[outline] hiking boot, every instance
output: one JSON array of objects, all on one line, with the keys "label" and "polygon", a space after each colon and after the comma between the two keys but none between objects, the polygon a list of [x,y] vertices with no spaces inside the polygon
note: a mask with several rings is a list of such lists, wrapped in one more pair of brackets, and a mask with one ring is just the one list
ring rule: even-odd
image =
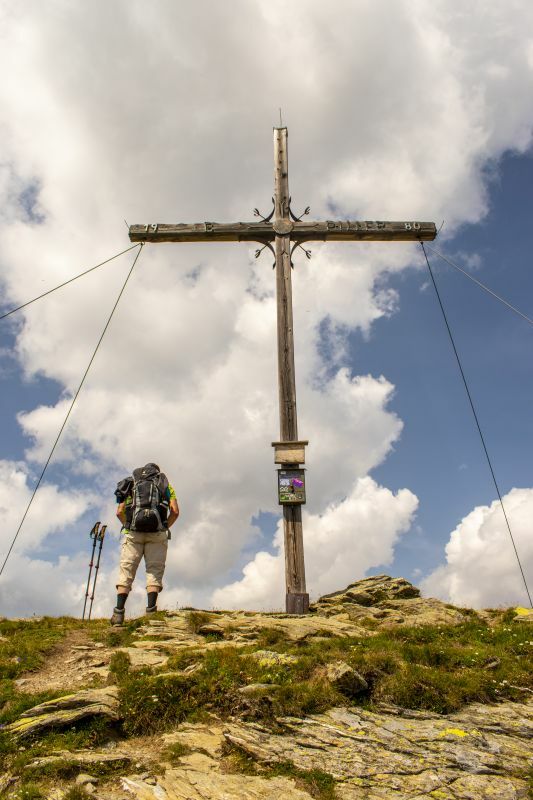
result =
[{"label": "hiking boot", "polygon": [[123,625],[124,621],[125,613],[125,609],[119,609],[115,607],[113,610],[113,613],[110,622],[111,625],[116,626]]},{"label": "hiking boot", "polygon": [[146,611],[145,612],[147,615],[152,614],[157,612],[157,607],[155,604],[154,606],[150,606],[146,607]]}]

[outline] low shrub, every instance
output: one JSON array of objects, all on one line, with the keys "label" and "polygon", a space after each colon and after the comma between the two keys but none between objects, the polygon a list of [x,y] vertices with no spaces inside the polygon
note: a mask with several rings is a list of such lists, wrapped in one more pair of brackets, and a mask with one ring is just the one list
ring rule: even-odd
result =
[{"label": "low shrub", "polygon": [[286,635],[284,631],[277,628],[263,628],[260,632],[258,639],[258,645],[259,649],[267,648],[276,645],[281,644],[286,642]]},{"label": "low shrub", "polygon": [[328,681],[321,679],[310,679],[306,681],[298,681],[282,685],[275,694],[273,702],[273,709],[276,716],[303,716],[308,714],[319,713],[333,706],[346,704],[346,698],[330,685]]},{"label": "low shrub", "polygon": [[187,613],[187,626],[192,633],[198,634],[202,626],[208,624],[213,621],[212,615],[204,611],[192,610]]},{"label": "low shrub", "polygon": [[112,654],[109,665],[109,669],[110,675],[114,676],[115,680],[119,682],[123,681],[129,673],[131,666],[131,659],[128,653],[120,650]]},{"label": "low shrub", "polygon": [[63,800],[87,800],[91,797],[82,786],[76,786],[76,785],[69,788],[63,796]]},{"label": "low shrub", "polygon": [[332,775],[319,769],[305,770],[297,768],[291,761],[284,761],[270,766],[265,772],[265,777],[276,777],[281,776],[291,778],[295,783],[297,787],[305,791],[317,800],[335,800],[336,796],[335,791],[335,780]]},{"label": "low shrub", "polygon": [[267,765],[259,763],[247,752],[234,744],[225,743],[222,751],[224,767],[227,772],[248,775],[259,775],[264,778],[285,777],[293,780],[297,788],[301,789],[317,800],[336,800],[335,787],[336,782],[332,775],[319,769],[304,770],[299,768],[291,761],[284,761]]},{"label": "low shrub", "polygon": [[179,651],[171,655],[170,656],[165,666],[161,668],[161,671],[178,670],[183,670],[202,659],[202,654],[198,651],[191,650],[187,649],[188,650]]},{"label": "low shrub", "polygon": [[16,796],[18,800],[46,800],[47,795],[41,787],[32,782],[25,782],[18,787]]},{"label": "low shrub", "polygon": [[126,647],[132,644],[135,639],[135,633],[144,623],[143,617],[126,621],[123,626],[111,627],[108,626],[94,633],[93,638],[111,648],[120,647]]},{"label": "low shrub", "polygon": [[175,742],[166,746],[162,752],[162,756],[165,761],[173,765],[178,765],[181,758],[191,753],[192,751],[190,747],[180,742]]}]

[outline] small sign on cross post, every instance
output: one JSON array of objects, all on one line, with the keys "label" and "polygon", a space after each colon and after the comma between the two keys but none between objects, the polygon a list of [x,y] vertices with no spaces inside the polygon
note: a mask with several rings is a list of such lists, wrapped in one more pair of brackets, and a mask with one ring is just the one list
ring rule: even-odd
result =
[{"label": "small sign on cross post", "polygon": [[[305,447],[309,442],[298,439],[295,379],[291,270],[292,266],[292,252],[307,241],[433,241],[437,235],[435,223],[412,220],[399,222],[340,220],[312,221],[296,217],[291,209],[288,182],[288,168],[287,127],[274,128],[274,207],[269,217],[264,217],[255,209],[255,214],[262,219],[258,222],[171,224],[155,223],[129,226],[129,237],[132,242],[218,242],[223,241],[258,242],[264,246],[256,252],[256,257],[266,246],[275,256],[277,308],[278,377],[280,428],[280,442],[273,442],[276,462],[285,474],[284,478],[305,482],[301,478],[287,478],[288,474],[296,473],[305,462]],[[279,493],[283,508],[285,542],[286,611],[295,614],[305,614],[309,607],[309,596],[306,590],[301,504],[305,498],[305,491],[293,491],[292,495]],[[299,502],[285,502],[281,497],[293,498]],[[291,489],[302,489],[294,484]],[[308,207],[302,216],[306,216],[309,211]]]}]

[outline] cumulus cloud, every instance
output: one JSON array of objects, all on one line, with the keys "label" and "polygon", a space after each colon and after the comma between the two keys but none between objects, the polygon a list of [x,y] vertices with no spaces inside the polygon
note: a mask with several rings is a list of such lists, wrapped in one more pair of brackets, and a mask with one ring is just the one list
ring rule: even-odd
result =
[{"label": "cumulus cloud", "polygon": [[[0,109],[5,167],[0,171],[1,233],[0,277],[10,306],[24,301],[127,246],[124,216],[130,223],[246,219],[255,205],[266,211],[272,191],[271,127],[280,104],[290,129],[291,192],[295,209],[310,204],[317,217],[446,219],[448,233],[466,221],[478,221],[486,211],[486,167],[508,149],[525,150],[531,141],[531,47],[527,32],[533,9],[516,1],[514,11],[481,3],[458,9],[448,3],[341,1],[334,15],[316,0],[290,3],[234,0],[231,15],[223,3],[161,1],[152,14],[140,0],[83,3],[31,1],[2,7],[0,62],[4,74],[18,77],[0,84]],[[271,443],[278,431],[274,281],[268,256],[256,262],[247,244],[145,246],[54,458],[74,484],[89,477],[100,494],[99,513],[112,515],[112,484],[139,463],[160,462],[177,488],[183,512],[170,551],[168,583],[179,588],[168,602],[191,597],[201,604],[234,578],[235,563],[258,535],[251,522],[260,510],[277,512]],[[384,460],[401,435],[402,424],[392,409],[394,388],[384,375],[357,375],[357,364],[347,364],[347,338],[355,329],[370,337],[380,318],[397,312],[401,299],[387,288],[387,276],[417,261],[413,246],[317,244],[310,263],[298,257],[294,276],[295,326],[300,435],[309,439],[309,526],[322,517],[347,530],[342,508],[358,516],[360,479]],[[14,325],[17,359],[27,378],[42,375],[58,381],[63,391],[55,404],[40,404],[18,417],[28,441],[27,464],[42,462],[88,361],[134,255],[129,254],[25,310]],[[386,560],[409,514],[399,500],[384,505],[395,514],[374,556],[360,556],[367,569],[374,558]]]},{"label": "cumulus cloud", "polygon": [[[61,492],[57,486],[44,483],[38,493],[28,513],[24,527],[19,540],[19,548],[28,550],[37,548],[50,533],[56,532],[74,522],[95,502],[94,495],[77,491]],[[0,460],[0,511],[4,531],[15,531],[18,527],[22,515],[21,510],[27,507],[31,495],[27,471],[24,464]],[[36,480],[32,475],[31,480]]]},{"label": "cumulus cloud", "polygon": [[[303,523],[305,532],[306,572],[307,583],[312,599],[341,587],[363,576],[368,568],[378,565],[386,566],[392,562],[394,546],[401,534],[409,529],[418,504],[417,498],[408,490],[404,489],[395,494],[368,477],[360,479],[352,486],[348,496],[338,502],[329,504],[322,514],[303,513]],[[225,608],[255,608],[258,602],[265,608],[280,607],[280,598],[284,598],[283,522],[279,522],[274,541],[276,554],[261,551],[244,567],[241,579],[215,591],[212,597],[213,606]]]},{"label": "cumulus cloud", "polygon": [[[96,498],[92,494],[75,491],[61,491],[56,485],[44,484],[32,504],[0,586],[0,604],[3,614],[59,613],[73,606],[73,599],[80,591],[80,570],[88,561],[87,556],[68,557],[60,556],[51,559],[46,547],[47,538],[77,523],[85,512],[95,504]],[[12,533],[16,531],[21,519],[23,509],[27,507],[31,494],[29,483],[35,481],[35,476],[28,475],[25,465],[2,460],[0,464],[0,513],[3,525],[2,556],[6,556]]]},{"label": "cumulus cloud", "polygon": [[[496,500],[488,506],[478,506],[465,517],[451,534],[446,549],[446,563],[432,572],[421,584],[425,593],[445,598],[454,604],[479,608],[493,606],[529,605],[515,553],[504,518],[500,502]],[[521,489],[515,488],[502,498],[516,545],[529,586],[533,583],[533,541],[531,535],[531,522],[533,510],[533,489]]]}]

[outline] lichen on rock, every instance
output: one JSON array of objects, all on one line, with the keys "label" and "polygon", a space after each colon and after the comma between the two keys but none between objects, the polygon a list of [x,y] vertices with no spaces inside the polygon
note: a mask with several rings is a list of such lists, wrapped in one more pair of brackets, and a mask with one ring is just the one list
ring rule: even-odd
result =
[{"label": "lichen on rock", "polygon": [[118,690],[114,685],[100,689],[89,689],[42,703],[22,713],[19,719],[5,727],[6,732],[19,738],[26,737],[53,728],[62,728],[87,718],[104,717],[111,721],[115,722],[120,719],[118,696]]}]

